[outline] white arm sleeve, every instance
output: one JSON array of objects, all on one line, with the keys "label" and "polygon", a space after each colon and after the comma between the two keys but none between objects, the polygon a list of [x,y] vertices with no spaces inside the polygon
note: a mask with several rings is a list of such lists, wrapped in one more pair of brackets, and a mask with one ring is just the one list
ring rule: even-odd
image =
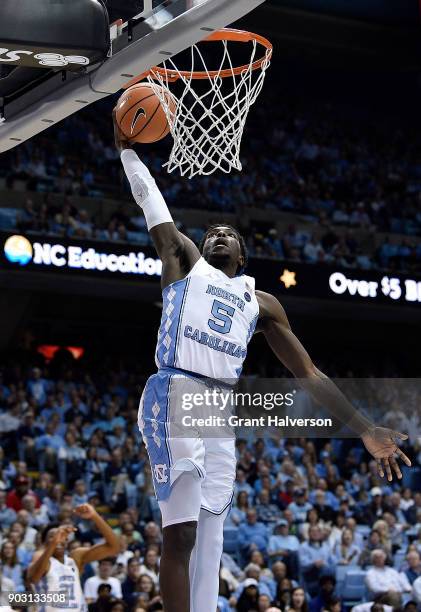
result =
[{"label": "white arm sleeve", "polygon": [[134,150],[130,149],[124,149],[121,153],[121,159],[125,172],[130,184],[133,196],[136,202],[142,209],[144,213],[148,229],[149,230],[162,223],[173,222],[172,217],[163,197],[157,186],[155,181],[145,164],[141,161]]}]

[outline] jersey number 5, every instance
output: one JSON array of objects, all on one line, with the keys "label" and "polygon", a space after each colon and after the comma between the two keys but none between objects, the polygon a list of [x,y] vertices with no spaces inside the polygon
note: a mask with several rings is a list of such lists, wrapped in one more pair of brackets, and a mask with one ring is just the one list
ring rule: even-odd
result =
[{"label": "jersey number 5", "polygon": [[232,324],[232,318],[235,312],[235,309],[215,299],[213,303],[211,312],[214,318],[214,319],[209,318],[208,323],[209,327],[214,331],[219,333],[226,334],[230,331]]}]

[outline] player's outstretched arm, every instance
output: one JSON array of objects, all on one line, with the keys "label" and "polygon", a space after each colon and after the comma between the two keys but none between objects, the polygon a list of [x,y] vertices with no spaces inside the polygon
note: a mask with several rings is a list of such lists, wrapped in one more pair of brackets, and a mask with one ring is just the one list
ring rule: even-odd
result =
[{"label": "player's outstretched arm", "polygon": [[278,358],[292,373],[296,378],[301,379],[302,385],[318,403],[324,406],[342,422],[360,436],[367,449],[377,461],[379,475],[383,477],[385,471],[389,480],[392,480],[392,468],[399,479],[403,477],[395,456],[400,457],[406,465],[411,466],[410,460],[397,446],[396,439],[405,440],[409,436],[386,428],[378,427],[354,408],[334,383],[315,366],[306,350],[292,331],[284,309],[275,297],[265,292],[255,291],[260,307],[259,328],[264,334],[270,346]]},{"label": "player's outstretched arm", "polygon": [[68,525],[60,526],[55,530],[54,536],[47,542],[47,544],[44,549],[34,553],[33,559],[28,568],[27,578],[29,583],[36,585],[48,571],[50,566],[50,559],[53,555],[56,548],[59,544],[65,544],[70,534],[77,530],[73,527]]},{"label": "player's outstretched arm", "polygon": [[109,557],[117,556],[120,551],[120,542],[119,538],[108,524],[90,504],[82,504],[74,508],[73,512],[80,517],[86,520],[91,520],[95,525],[99,532],[104,538],[105,542],[97,544],[88,548],[83,547],[77,548],[72,552],[72,556],[78,566],[80,572],[82,571],[85,564],[100,560]]},{"label": "player's outstretched arm", "polygon": [[185,277],[200,257],[200,253],[194,243],[177,229],[164,199],[146,165],[141,161],[129,142],[122,133],[117,124],[114,111],[113,115],[115,143],[121,155],[121,159],[125,172],[130,184],[133,196],[137,204],[142,208],[150,234],[157,252],[163,264],[162,284],[163,288],[170,283]]}]

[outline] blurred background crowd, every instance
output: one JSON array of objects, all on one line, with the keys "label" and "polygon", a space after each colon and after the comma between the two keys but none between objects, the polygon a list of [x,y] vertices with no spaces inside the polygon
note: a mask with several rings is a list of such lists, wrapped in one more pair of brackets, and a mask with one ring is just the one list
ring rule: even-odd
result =
[{"label": "blurred background crowd", "polygon": [[[162,540],[159,508],[154,495],[149,461],[137,427],[138,400],[153,366],[153,353],[161,303],[136,282],[129,300],[118,280],[69,277],[69,288],[57,287],[60,271],[54,270],[49,286],[38,287],[29,267],[24,271],[0,270],[10,300],[0,301],[0,589],[28,590],[27,569],[40,544],[42,528],[52,522],[77,525],[70,548],[94,544],[99,536],[92,524],[74,516],[73,507],[90,502],[120,536],[120,555],[87,566],[81,580],[90,612],[152,612],[163,609],[159,589],[159,568]],[[323,301],[315,297],[290,298],[283,293],[288,314],[319,368],[333,377],[372,378],[370,406],[387,425],[410,434],[402,446],[415,467],[403,470],[403,481],[387,482],[378,478],[376,467],[357,439],[291,439],[242,433],[237,440],[238,466],[233,504],[225,526],[218,612],[384,612],[421,610],[421,421],[418,382],[404,383],[405,394],[373,377],[419,376],[419,320],[414,306],[347,303]],[[242,145],[243,172],[184,180],[165,171],[170,139],[137,149],[162,191],[179,227],[197,243],[210,222],[230,222],[244,235],[251,257],[369,270],[385,270],[416,274],[421,272],[421,148],[418,78],[377,71],[317,68],[318,47],[307,66],[279,61],[248,119]],[[133,202],[114,144],[111,116],[112,99],[87,108],[4,154],[0,168],[0,232],[149,246],[143,215]],[[282,376],[286,374],[257,337],[252,344],[244,371],[246,376]],[[18,337],[33,324],[33,343],[86,347],[86,355],[77,360],[63,351],[47,359]],[[292,45],[289,31],[285,51]]]},{"label": "blurred background crowd", "polygon": [[[201,210],[203,214],[182,228],[196,240],[207,224],[209,212],[232,215],[245,236],[252,256],[339,266],[344,268],[383,269],[416,272],[421,269],[421,140],[408,121],[396,122],[393,117],[341,104],[284,96],[279,100],[276,93],[266,93],[261,105],[253,110],[253,120],[247,123],[242,152],[243,172],[229,175],[216,175],[180,182],[162,168],[168,154],[168,141],[138,151],[155,177],[171,209]],[[37,195],[27,197],[16,207],[5,202],[0,215],[0,229],[42,233],[76,238],[149,244],[144,222],[133,204],[125,205],[131,198],[113,142],[108,100],[71,117],[65,122],[6,154],[0,173],[5,190],[27,190]],[[92,209],[92,198],[115,201],[114,208],[100,214]],[[268,113],[276,127],[267,134],[259,129]],[[255,209],[259,210],[258,219],[252,217]]]},{"label": "blurred background crowd", "polygon": [[[219,612],[265,612],[270,609],[299,612],[338,612],[354,607],[355,611],[400,609],[415,610],[421,603],[421,517],[420,468],[404,469],[404,480],[388,483],[378,477],[375,464],[357,440],[293,439],[250,436],[237,439],[238,466],[233,505],[225,525],[224,555],[221,562]],[[40,532],[49,522],[75,523],[78,529],[69,548],[94,544],[99,536],[89,522],[73,517],[72,508],[82,503],[91,503],[120,536],[120,555],[86,567],[82,579],[85,595],[92,611],[135,612],[162,610],[158,581],[162,533],[147,454],[137,428],[137,402],[146,374],[128,366],[105,363],[99,368],[74,359],[68,354],[59,354],[47,364],[41,356],[22,351],[16,359],[12,354],[0,369],[0,567],[2,588],[26,589],[26,570],[40,542]],[[388,388],[376,395],[390,407],[390,423],[412,433],[404,448],[416,465],[421,454],[421,424],[417,410],[398,413],[392,408],[399,399]],[[361,602],[374,602],[363,608]]]}]

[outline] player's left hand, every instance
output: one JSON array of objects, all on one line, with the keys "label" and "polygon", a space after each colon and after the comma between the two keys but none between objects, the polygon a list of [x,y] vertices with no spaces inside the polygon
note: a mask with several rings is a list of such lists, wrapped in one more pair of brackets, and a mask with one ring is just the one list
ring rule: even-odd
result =
[{"label": "player's left hand", "polygon": [[398,479],[402,478],[402,474],[396,459],[398,456],[407,466],[411,466],[411,461],[399,448],[395,439],[402,440],[406,440],[408,436],[397,431],[391,429],[380,427],[375,427],[361,437],[364,444],[369,453],[376,459],[378,472],[381,477],[384,477],[386,471],[388,481],[393,480],[392,468]]},{"label": "player's left hand", "polygon": [[91,505],[87,503],[78,506],[73,509],[73,512],[83,519],[88,520],[92,519],[96,512],[95,508]]}]

